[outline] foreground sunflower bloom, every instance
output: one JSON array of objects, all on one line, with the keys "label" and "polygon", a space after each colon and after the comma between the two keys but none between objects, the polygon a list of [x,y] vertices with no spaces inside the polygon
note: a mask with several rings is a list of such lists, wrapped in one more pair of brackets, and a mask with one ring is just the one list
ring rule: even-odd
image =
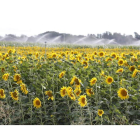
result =
[{"label": "foreground sunflower bloom", "polygon": [[86,95],[81,95],[79,99],[77,100],[80,102],[78,102],[81,107],[83,107],[87,105],[87,100]]},{"label": "foreground sunflower bloom", "polygon": [[33,101],[33,103],[34,107],[39,108],[41,107],[41,103],[40,99],[36,97]]},{"label": "foreground sunflower bloom", "polygon": [[17,101],[19,97],[18,98],[19,92],[17,90],[16,88],[14,92],[10,92],[10,96],[11,94],[12,99]]},{"label": "foreground sunflower bloom", "polygon": [[135,69],[135,66],[130,66],[129,69],[132,73]]},{"label": "foreground sunflower bloom", "polygon": [[14,77],[14,81],[18,82],[17,83],[17,84],[21,84],[22,83],[21,76],[20,74],[15,74]]},{"label": "foreground sunflower bloom", "polygon": [[4,91],[4,89],[0,89],[0,98],[3,99],[6,97]]},{"label": "foreground sunflower bloom", "polygon": [[68,95],[71,99],[72,100],[76,101],[74,100],[76,99],[74,94],[73,93],[73,89],[71,87],[67,87],[67,93]]},{"label": "foreground sunflower bloom", "polygon": [[123,100],[128,99],[129,98],[128,91],[124,88],[120,88],[117,93],[118,93],[118,97],[119,97]]},{"label": "foreground sunflower bloom", "polygon": [[45,95],[48,95],[49,98],[48,97],[48,101],[50,99],[53,100],[54,98],[51,90],[48,91],[47,92],[46,90]]},{"label": "foreground sunflower bloom", "polygon": [[111,84],[114,80],[111,76],[109,76],[106,78],[106,82],[107,84]]},{"label": "foreground sunflower bloom", "polygon": [[3,75],[2,78],[3,80],[7,81],[9,76],[9,73],[7,73]]},{"label": "foreground sunflower bloom", "polygon": [[123,68],[121,68],[117,70],[116,73],[122,73],[123,72]]},{"label": "foreground sunflower bloom", "polygon": [[122,66],[124,64],[124,60],[123,59],[119,59],[118,64],[120,66]]},{"label": "foreground sunflower bloom", "polygon": [[105,111],[98,109],[98,115],[102,117],[102,115],[105,113],[103,112]]},{"label": "foreground sunflower bloom", "polygon": [[91,95],[94,95],[94,93],[91,87],[90,89],[86,89],[86,91],[87,95],[91,97]]},{"label": "foreground sunflower bloom", "polygon": [[90,80],[90,84],[91,86],[94,85],[97,81],[97,77],[96,79],[95,77]]},{"label": "foreground sunflower bloom", "polygon": [[71,81],[70,83],[71,85],[75,83],[76,87],[80,87],[81,81],[80,79],[75,76],[74,76]]},{"label": "foreground sunflower bloom", "polygon": [[65,87],[63,86],[60,91],[61,98],[62,97],[63,97],[67,95],[67,87]]},{"label": "foreground sunflower bloom", "polygon": [[59,78],[61,78],[65,75],[66,71],[62,71],[59,75]]},{"label": "foreground sunflower bloom", "polygon": [[132,77],[133,79],[139,71],[140,70],[135,69],[133,72]]},{"label": "foreground sunflower bloom", "polygon": [[20,84],[21,90],[24,94],[28,94],[28,91],[25,84],[22,83]]},{"label": "foreground sunflower bloom", "polygon": [[77,87],[74,91],[74,93],[77,95],[75,96],[79,96],[81,94],[81,90],[80,87]]}]

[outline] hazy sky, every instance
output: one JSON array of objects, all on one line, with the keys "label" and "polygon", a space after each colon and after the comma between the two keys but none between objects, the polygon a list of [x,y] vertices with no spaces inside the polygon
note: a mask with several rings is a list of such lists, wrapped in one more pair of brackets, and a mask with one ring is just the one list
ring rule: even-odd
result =
[{"label": "hazy sky", "polygon": [[69,33],[77,35],[79,34],[86,35],[90,33],[94,34],[101,33],[108,31],[113,32],[111,33],[117,32],[128,35],[129,34],[133,34],[136,30],[136,32],[140,33],[140,10],[139,6],[140,4],[139,0],[0,0],[0,35],[10,34],[11,33],[17,35],[25,34],[29,36],[38,34],[47,31],[57,31],[61,33]]}]

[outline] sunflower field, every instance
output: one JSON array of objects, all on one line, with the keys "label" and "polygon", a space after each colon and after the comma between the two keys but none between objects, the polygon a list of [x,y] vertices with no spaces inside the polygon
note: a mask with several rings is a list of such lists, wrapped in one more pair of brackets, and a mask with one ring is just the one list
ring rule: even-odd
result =
[{"label": "sunflower field", "polygon": [[0,124],[3,125],[76,125],[140,125],[140,52],[138,47],[107,47],[105,48],[101,46],[98,47],[82,46],[59,45],[54,47],[24,46],[0,46]]}]

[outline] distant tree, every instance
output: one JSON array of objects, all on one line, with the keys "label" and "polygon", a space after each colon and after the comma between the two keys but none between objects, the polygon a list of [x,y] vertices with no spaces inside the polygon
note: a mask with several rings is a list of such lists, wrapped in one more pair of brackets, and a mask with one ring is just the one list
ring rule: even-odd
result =
[{"label": "distant tree", "polygon": [[136,32],[134,32],[135,36],[136,39],[140,40],[140,35]]}]

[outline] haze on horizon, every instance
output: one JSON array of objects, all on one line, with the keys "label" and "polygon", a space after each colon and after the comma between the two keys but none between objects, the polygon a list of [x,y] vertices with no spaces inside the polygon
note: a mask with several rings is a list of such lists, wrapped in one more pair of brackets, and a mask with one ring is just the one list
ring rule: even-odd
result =
[{"label": "haze on horizon", "polygon": [[19,0],[1,0],[0,14],[1,19],[0,26],[0,36],[4,36],[5,34],[9,34],[20,35],[24,34],[28,36],[35,35],[47,31],[56,31],[62,33],[68,33],[76,35],[80,35],[95,34],[102,33],[106,31],[113,33],[115,32],[128,35],[134,35],[134,31],[140,33],[140,29],[139,27],[140,23],[139,16],[140,11],[139,6],[139,1],[137,0],[108,0]]}]

